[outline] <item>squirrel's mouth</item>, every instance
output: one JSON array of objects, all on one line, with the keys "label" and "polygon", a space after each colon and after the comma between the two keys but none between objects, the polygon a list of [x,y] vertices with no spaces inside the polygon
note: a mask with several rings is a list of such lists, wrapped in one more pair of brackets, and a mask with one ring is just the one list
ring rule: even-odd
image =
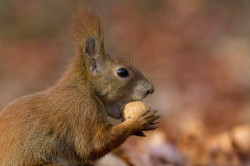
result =
[{"label": "squirrel's mouth", "polygon": [[121,119],[122,117],[122,110],[124,106],[128,103],[136,101],[140,101],[138,100],[130,100],[126,102],[117,102],[107,107],[107,110],[106,110],[109,117],[111,117],[115,119]]},{"label": "squirrel's mouth", "polygon": [[141,101],[143,100],[130,100],[128,101],[123,103],[120,108],[122,110],[126,104],[131,103],[129,102]]}]

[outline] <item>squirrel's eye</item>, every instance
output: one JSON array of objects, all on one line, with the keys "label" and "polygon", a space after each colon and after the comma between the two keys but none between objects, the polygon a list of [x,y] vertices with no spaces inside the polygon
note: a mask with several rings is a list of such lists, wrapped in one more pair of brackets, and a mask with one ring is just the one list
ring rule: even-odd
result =
[{"label": "squirrel's eye", "polygon": [[125,77],[129,76],[129,75],[128,71],[124,68],[121,68],[117,70],[117,74],[121,77]]}]

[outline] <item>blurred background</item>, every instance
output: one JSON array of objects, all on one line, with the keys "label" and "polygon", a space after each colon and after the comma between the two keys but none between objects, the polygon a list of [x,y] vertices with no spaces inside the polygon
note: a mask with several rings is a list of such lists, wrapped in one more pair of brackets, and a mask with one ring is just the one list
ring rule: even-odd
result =
[{"label": "blurred background", "polygon": [[[138,68],[154,83],[156,91],[146,100],[155,108],[160,109],[161,118],[160,129],[153,132],[147,132],[147,138],[130,138],[124,145],[102,161],[104,165],[134,166],[191,165],[212,166],[216,165],[223,166],[250,165],[250,48],[250,0],[188,0],[184,1],[178,0],[105,0],[93,0],[89,2],[101,16],[105,26],[106,48],[113,55],[118,55],[131,62]],[[73,9],[77,5],[76,1],[60,0],[21,0],[0,0],[0,110],[16,98],[28,94],[44,90],[56,83],[63,74],[74,55],[74,49],[69,28],[70,19]]]}]

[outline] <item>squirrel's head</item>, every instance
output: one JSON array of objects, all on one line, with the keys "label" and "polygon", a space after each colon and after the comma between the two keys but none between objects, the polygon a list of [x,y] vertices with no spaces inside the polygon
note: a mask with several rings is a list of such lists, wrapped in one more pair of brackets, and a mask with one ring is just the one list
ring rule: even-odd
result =
[{"label": "squirrel's head", "polygon": [[88,37],[85,42],[85,46],[82,51],[83,51],[85,65],[87,72],[87,78],[91,89],[103,102],[105,106],[108,111],[108,115],[119,120],[121,112],[117,111],[118,109],[120,110],[121,106],[131,101],[142,100],[148,95],[154,93],[154,86],[135,68],[129,64],[120,59],[113,58],[106,54],[103,48],[103,44],[97,42],[101,41],[96,38],[98,37]]},{"label": "squirrel's head", "polygon": [[154,93],[154,88],[152,84],[136,69],[132,66],[128,64],[123,61],[116,58],[112,58],[105,52],[104,47],[104,40],[102,24],[100,19],[94,10],[81,6],[75,12],[72,18],[72,28],[75,41],[78,50],[80,55],[81,60],[79,61],[81,66],[84,66],[84,69],[81,67],[80,70],[84,70],[89,86],[93,93],[101,100],[108,111],[108,115],[115,118],[120,118],[121,114],[119,111],[123,104],[125,104],[131,101],[142,100],[149,94]]}]

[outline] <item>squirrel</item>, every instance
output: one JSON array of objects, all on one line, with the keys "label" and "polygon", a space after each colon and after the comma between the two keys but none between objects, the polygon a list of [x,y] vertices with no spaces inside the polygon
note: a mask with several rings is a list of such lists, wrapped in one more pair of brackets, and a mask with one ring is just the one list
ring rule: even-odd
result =
[{"label": "squirrel", "polygon": [[74,13],[72,19],[72,26],[75,44],[77,49],[75,57],[63,77],[59,80],[57,84],[47,90],[19,98],[5,107],[0,113],[0,166],[56,166],[63,165],[76,166],[93,163],[122,144],[128,137],[142,131],[153,130],[157,128],[155,125],[160,117],[155,110],[149,109],[142,113],[119,124],[115,125],[108,121],[107,117],[109,116],[117,119],[121,119],[121,106],[129,102],[142,100],[148,95],[154,93],[154,86],[135,68],[121,59],[112,57],[105,52],[102,22],[94,10],[86,7],[80,6]]}]

